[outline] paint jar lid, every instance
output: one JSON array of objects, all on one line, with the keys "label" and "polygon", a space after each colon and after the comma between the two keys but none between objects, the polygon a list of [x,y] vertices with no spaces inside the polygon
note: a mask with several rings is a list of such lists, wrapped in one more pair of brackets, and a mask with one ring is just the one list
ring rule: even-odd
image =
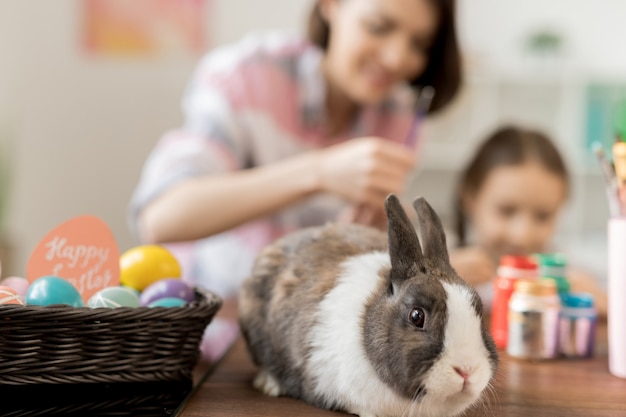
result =
[{"label": "paint jar lid", "polygon": [[533,256],[538,262],[539,275],[542,277],[555,278],[564,278],[566,275],[567,260],[564,254],[557,253],[540,253]]},{"label": "paint jar lid", "polygon": [[562,276],[549,276],[541,275],[541,279],[544,280],[549,280],[554,282],[557,288],[558,293],[562,295],[565,294],[569,293],[571,288],[571,285],[568,279]]},{"label": "paint jar lid", "polygon": [[537,262],[533,258],[528,256],[508,255],[503,255],[500,260],[500,266],[504,266],[519,269],[531,269],[533,270],[537,268]]},{"label": "paint jar lid", "polygon": [[520,279],[515,282],[514,287],[514,291],[518,293],[540,296],[549,296],[557,294],[557,288],[555,282],[551,280],[524,279]]},{"label": "paint jar lid", "polygon": [[497,276],[507,279],[536,278],[538,277],[538,269],[535,260],[527,256],[506,255],[501,257],[499,265],[497,269]]},{"label": "paint jar lid", "polygon": [[594,307],[594,298],[592,294],[582,292],[580,293],[573,293],[565,294],[561,296],[561,300],[563,307],[570,308],[590,308]]},{"label": "paint jar lid", "polygon": [[567,259],[565,255],[560,253],[538,253],[533,255],[533,256],[537,261],[540,267],[542,266],[559,267],[565,267],[567,264]]}]

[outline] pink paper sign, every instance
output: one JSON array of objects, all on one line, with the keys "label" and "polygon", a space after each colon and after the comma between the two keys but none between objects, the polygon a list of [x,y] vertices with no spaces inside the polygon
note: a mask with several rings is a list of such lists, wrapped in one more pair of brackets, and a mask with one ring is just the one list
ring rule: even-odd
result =
[{"label": "pink paper sign", "polygon": [[42,276],[53,275],[66,279],[77,288],[85,302],[95,293],[103,288],[119,285],[119,249],[115,239],[109,227],[98,217],[85,215],[73,218],[50,231],[39,243],[31,255],[27,267],[27,278],[30,282]]}]

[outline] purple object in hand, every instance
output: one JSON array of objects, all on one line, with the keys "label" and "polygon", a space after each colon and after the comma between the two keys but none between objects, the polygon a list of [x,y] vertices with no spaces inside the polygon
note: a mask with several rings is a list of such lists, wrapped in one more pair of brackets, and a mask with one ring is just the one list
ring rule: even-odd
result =
[{"label": "purple object in hand", "polygon": [[179,278],[168,278],[159,280],[151,284],[142,291],[140,295],[140,302],[142,306],[146,306],[156,300],[167,297],[173,297],[182,299],[188,302],[195,300],[195,293],[192,287],[191,287]]}]

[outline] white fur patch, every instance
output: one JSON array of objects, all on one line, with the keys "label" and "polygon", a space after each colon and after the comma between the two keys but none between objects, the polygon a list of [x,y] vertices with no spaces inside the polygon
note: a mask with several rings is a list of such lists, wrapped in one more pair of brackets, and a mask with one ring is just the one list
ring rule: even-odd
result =
[{"label": "white fur patch", "polygon": [[268,372],[265,369],[261,369],[256,376],[253,382],[253,386],[258,390],[269,396],[277,397],[281,394],[281,390],[280,385],[276,379]]},{"label": "white fur patch", "polygon": [[385,253],[373,253],[353,257],[344,264],[344,272],[338,279],[337,285],[322,301],[318,314],[318,325],[312,329],[311,336],[312,351],[307,372],[316,378],[316,393],[323,396],[329,404],[340,404],[350,412],[364,416],[405,415],[410,406],[410,402],[392,391],[387,385],[380,381],[366,356],[362,343],[361,319],[367,299],[375,290],[379,284],[378,270],[390,264],[389,255]]},{"label": "white fur patch", "polygon": [[[481,319],[477,314],[472,304],[473,297],[469,289],[463,286],[442,282],[447,294],[448,322],[445,331],[444,351],[442,356],[429,371],[425,384],[428,392],[427,396],[430,408],[434,409],[437,404],[446,404],[446,408],[438,411],[445,415],[453,415],[461,412],[468,406],[477,400],[484,389],[490,381],[492,374],[488,351],[483,340],[481,330]],[[456,372],[455,367],[470,374],[469,383],[463,391],[463,378]]]}]

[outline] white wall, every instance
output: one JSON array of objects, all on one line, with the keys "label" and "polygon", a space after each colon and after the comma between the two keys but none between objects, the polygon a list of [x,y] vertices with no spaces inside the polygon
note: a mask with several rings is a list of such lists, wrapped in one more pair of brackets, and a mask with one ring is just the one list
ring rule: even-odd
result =
[{"label": "white wall", "polygon": [[[163,131],[180,123],[179,103],[184,85],[195,63],[195,57],[152,59],[90,59],[81,53],[79,42],[81,0],[30,1],[26,0],[1,0],[0,5],[0,140],[11,142],[12,176],[11,201],[4,231],[16,248],[11,273],[23,275],[30,252],[41,238],[54,226],[76,215],[93,214],[101,217],[111,228],[122,251],[134,245],[126,224],[126,208],[145,156]],[[561,27],[569,37],[567,63],[593,71],[618,73],[626,71],[626,55],[620,52],[620,41],[626,38],[626,27],[620,19],[626,15],[626,0],[461,0],[459,6],[460,35],[469,63],[480,70],[508,68],[522,62],[516,51],[525,29],[548,23]],[[306,11],[313,0],[213,0],[208,37],[213,46],[237,39],[248,30],[279,27],[296,32],[301,27]],[[467,99],[432,123],[427,138],[429,142],[454,143],[463,135],[478,136],[491,121],[478,121],[470,132],[453,122],[464,119],[476,99]],[[441,189],[440,184],[449,184],[455,170],[438,175],[432,169],[417,180],[421,190]],[[441,196],[440,207],[445,211],[447,201]],[[11,135],[2,136],[3,126]]]},{"label": "white wall", "polygon": [[583,67],[585,70],[616,73],[626,71],[626,56],[623,52],[623,44],[626,34],[624,19],[626,15],[626,2],[618,0],[459,0],[461,38],[466,50],[479,53],[490,62],[502,66],[520,64],[515,50],[522,46],[528,31],[543,28],[554,28],[566,37],[566,55],[572,65]]}]

